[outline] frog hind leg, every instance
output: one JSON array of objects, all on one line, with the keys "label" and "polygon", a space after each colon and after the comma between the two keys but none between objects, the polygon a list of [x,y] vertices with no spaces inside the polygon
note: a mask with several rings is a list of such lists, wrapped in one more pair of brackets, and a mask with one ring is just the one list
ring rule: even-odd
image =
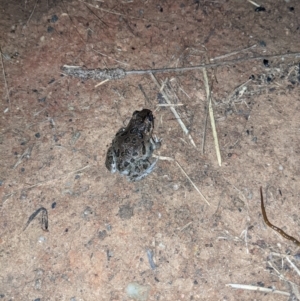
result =
[{"label": "frog hind leg", "polygon": [[147,176],[153,171],[158,160],[158,157],[151,165],[150,162],[148,160],[142,163],[144,170],[138,174],[131,174],[128,180],[132,182],[139,181],[146,177]]}]

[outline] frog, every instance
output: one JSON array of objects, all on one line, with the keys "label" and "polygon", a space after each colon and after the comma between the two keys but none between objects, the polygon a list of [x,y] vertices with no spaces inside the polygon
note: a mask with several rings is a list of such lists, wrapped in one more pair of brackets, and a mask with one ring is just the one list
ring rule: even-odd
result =
[{"label": "frog", "polygon": [[154,122],[154,117],[152,111],[148,109],[143,109],[140,111],[134,111],[128,125],[119,129],[116,134],[110,146],[107,151],[105,164],[107,169],[112,173],[118,172],[126,177],[129,182],[135,182],[143,179],[151,173],[154,169],[158,160],[151,160],[153,152],[161,147],[161,143],[162,139],[160,139],[155,136],[153,138]]}]

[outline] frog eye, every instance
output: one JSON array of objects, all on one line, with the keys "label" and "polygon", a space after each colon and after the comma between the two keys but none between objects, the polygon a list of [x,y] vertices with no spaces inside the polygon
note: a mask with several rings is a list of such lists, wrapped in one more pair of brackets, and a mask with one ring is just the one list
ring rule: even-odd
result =
[{"label": "frog eye", "polygon": [[154,117],[151,111],[148,115],[148,118],[150,122],[153,122],[154,121]]},{"label": "frog eye", "polygon": [[121,136],[126,136],[128,133],[128,131],[126,131],[122,133]]}]

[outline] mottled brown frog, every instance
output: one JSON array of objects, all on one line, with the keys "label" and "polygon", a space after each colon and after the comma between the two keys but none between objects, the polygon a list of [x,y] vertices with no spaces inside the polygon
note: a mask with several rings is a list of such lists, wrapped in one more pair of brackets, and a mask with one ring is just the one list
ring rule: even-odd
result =
[{"label": "mottled brown frog", "polygon": [[161,139],[154,137],[153,139],[152,135],[154,127],[154,118],[152,112],[147,109],[142,109],[144,110],[134,112],[130,121],[126,128],[121,128],[116,134],[107,152],[105,166],[106,164],[107,169],[113,173],[117,171],[121,174],[126,176],[128,180],[132,182],[141,180],[152,172],[156,164],[158,159],[151,162],[150,161],[153,151],[161,146]]}]

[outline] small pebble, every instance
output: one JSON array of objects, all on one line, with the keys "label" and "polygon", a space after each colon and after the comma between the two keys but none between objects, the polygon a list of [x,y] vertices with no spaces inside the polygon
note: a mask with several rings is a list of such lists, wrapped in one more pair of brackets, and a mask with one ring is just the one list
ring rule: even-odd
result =
[{"label": "small pebble", "polygon": [[45,97],[38,99],[38,102],[45,102],[46,101],[46,97]]},{"label": "small pebble", "polygon": [[89,220],[90,216],[93,215],[93,211],[92,208],[91,208],[88,206],[87,206],[84,211],[83,211],[81,216],[83,216],[81,217],[87,220]]},{"label": "small pebble", "polygon": [[46,240],[47,239],[43,236],[40,236],[38,240],[40,243],[44,243]]},{"label": "small pebble", "polygon": [[262,40],[260,42],[259,40],[259,45],[262,47],[266,47],[266,42]]},{"label": "small pebble", "polygon": [[25,172],[25,168],[21,168],[21,172]]},{"label": "small pebble", "polygon": [[121,219],[125,220],[130,219],[133,215],[133,208],[132,206],[131,208],[129,204],[127,205],[120,206],[118,215],[119,215]]},{"label": "small pebble", "polygon": [[51,206],[52,210],[53,209],[55,208],[57,203],[55,202],[53,202]]},{"label": "small pebble", "polygon": [[79,179],[80,177],[80,175],[76,175],[75,178],[75,179]]},{"label": "small pebble", "polygon": [[47,30],[48,33],[52,33],[54,30],[55,29],[51,26],[49,26],[48,25]]},{"label": "small pebble", "polygon": [[40,138],[40,133],[36,133],[35,136],[36,138]]},{"label": "small pebble", "polygon": [[55,23],[59,20],[58,19],[57,15],[53,15],[50,20],[51,23]]},{"label": "small pebble", "polygon": [[[267,80],[267,83],[269,83],[273,80],[272,79],[269,75],[266,80]],[[267,65],[267,67],[268,67],[268,66]]]},{"label": "small pebble", "polygon": [[[41,279],[36,279],[35,282],[35,288],[36,290],[40,290],[42,285],[42,283]],[[40,298],[37,299],[40,300]]]},{"label": "small pebble", "polygon": [[269,62],[266,58],[265,60],[264,58],[263,63],[265,67],[269,67]]},{"label": "small pebble", "polygon": [[173,186],[173,190],[177,191],[179,189],[179,185],[178,184],[174,184]]},{"label": "small pebble", "polygon": [[283,170],[283,166],[281,165],[279,165],[279,170],[282,171]]},{"label": "small pebble", "polygon": [[260,6],[255,8],[255,12],[267,11],[266,10],[264,7]]},{"label": "small pebble", "polygon": [[128,297],[138,301],[146,301],[148,298],[150,287],[141,285],[135,282],[131,283],[129,283],[126,289],[126,294],[127,292]]},{"label": "small pebble", "polygon": [[104,231],[99,231],[98,236],[100,240],[104,240],[107,236],[107,234],[106,230],[102,230]]}]

